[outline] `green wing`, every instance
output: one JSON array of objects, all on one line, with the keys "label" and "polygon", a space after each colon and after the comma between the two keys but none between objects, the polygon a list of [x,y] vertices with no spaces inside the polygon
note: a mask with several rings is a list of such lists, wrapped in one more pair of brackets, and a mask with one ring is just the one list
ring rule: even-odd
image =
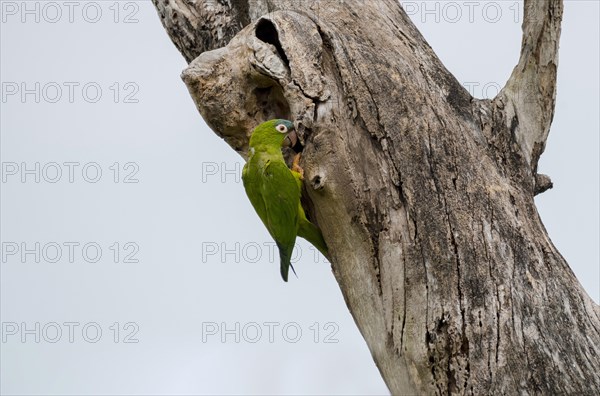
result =
[{"label": "green wing", "polygon": [[300,189],[296,180],[283,161],[273,160],[267,160],[262,168],[246,164],[242,173],[242,177],[247,194],[254,208],[279,248],[281,267],[281,275],[286,282],[291,265],[290,261],[296,238],[299,221]]},{"label": "green wing", "polygon": [[297,230],[298,218],[298,207],[300,200],[300,190],[293,176],[283,161],[267,160],[263,168],[257,167],[250,164],[245,165],[242,172],[242,179],[247,195],[255,210],[274,239],[282,244],[291,241]]},{"label": "green wing", "polygon": [[283,161],[267,161],[263,175],[264,183],[261,183],[261,190],[264,201],[266,212],[266,225],[271,235],[276,242],[280,253],[280,266],[282,278],[287,281],[289,268],[291,267],[291,258],[297,234],[299,218],[298,207],[300,200],[300,190],[294,177]]},{"label": "green wing", "polygon": [[264,169],[264,183],[261,183],[261,191],[266,210],[267,220],[267,226],[274,239],[283,243],[294,241],[296,236],[298,221],[298,205],[300,201],[300,190],[292,174],[283,161],[272,161],[268,160]]}]

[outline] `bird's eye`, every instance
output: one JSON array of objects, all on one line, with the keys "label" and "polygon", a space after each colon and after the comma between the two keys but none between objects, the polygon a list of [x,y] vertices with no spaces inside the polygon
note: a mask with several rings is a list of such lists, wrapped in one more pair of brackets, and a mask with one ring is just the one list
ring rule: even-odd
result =
[{"label": "bird's eye", "polygon": [[285,125],[281,124],[279,125],[278,125],[276,129],[281,133],[287,133],[287,127]]}]

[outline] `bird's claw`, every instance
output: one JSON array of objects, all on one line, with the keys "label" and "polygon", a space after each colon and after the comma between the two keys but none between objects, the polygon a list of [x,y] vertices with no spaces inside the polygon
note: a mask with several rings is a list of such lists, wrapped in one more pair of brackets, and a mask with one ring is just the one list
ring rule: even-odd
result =
[{"label": "bird's claw", "polygon": [[300,153],[296,154],[296,155],[293,160],[292,167],[292,171],[293,171],[297,172],[300,176],[300,179],[303,180],[304,178],[304,170],[300,167],[299,163],[301,156],[301,154]]}]

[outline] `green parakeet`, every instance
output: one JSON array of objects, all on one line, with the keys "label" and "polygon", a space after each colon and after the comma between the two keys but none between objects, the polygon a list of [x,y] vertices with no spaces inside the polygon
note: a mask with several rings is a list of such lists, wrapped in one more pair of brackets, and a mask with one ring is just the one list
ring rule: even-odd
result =
[{"label": "green parakeet", "polygon": [[294,170],[290,170],[285,163],[281,149],[284,141],[291,142],[291,137],[287,135],[293,132],[294,126],[289,120],[275,119],[263,123],[254,129],[249,142],[249,153],[248,160],[243,169],[242,176],[244,187],[251,203],[277,245],[280,256],[280,269],[283,280],[287,282],[290,267],[295,271],[290,261],[295,242],[297,236],[303,237],[316,247],[322,254],[327,255],[327,248],[321,232],[315,225],[308,221],[300,202],[303,175],[295,160]]}]

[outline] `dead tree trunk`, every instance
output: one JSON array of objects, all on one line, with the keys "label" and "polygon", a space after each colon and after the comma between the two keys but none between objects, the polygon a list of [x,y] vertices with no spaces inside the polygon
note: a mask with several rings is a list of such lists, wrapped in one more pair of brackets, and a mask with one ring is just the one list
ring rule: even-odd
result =
[{"label": "dead tree trunk", "polygon": [[472,97],[443,66],[396,0],[154,0],[165,29],[190,65],[182,75],[199,110],[210,127],[244,156],[250,132],[258,123],[275,117],[293,119],[301,132],[306,187],[312,219],[318,223],[329,246],[333,271],[346,301],[392,394],[595,394],[600,388],[600,309],[588,296],[548,237],[534,204],[534,195],[552,186],[548,177],[536,173],[554,112],[558,45],[563,5],[561,0],[525,0],[521,58],[506,86],[494,100],[478,100]]}]

